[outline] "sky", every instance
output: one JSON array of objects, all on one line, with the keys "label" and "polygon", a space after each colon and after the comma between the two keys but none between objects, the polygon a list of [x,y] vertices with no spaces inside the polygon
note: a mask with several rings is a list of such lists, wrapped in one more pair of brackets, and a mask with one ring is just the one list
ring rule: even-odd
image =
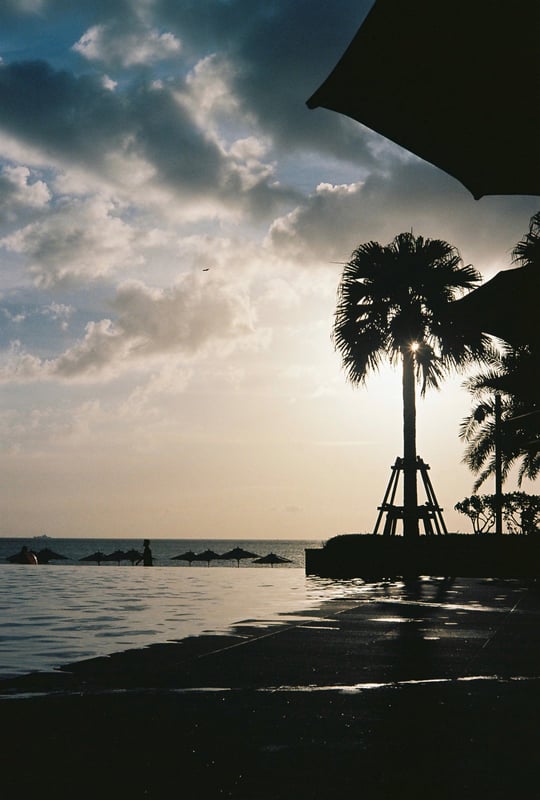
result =
[{"label": "sky", "polygon": [[[328,539],[335,534],[372,531],[395,459],[402,453],[400,373],[389,366],[357,389],[348,385],[330,337],[342,265],[360,243],[374,239],[386,244],[402,231],[449,241],[486,278],[511,265],[511,252],[539,205],[535,197],[485,197],[478,201],[456,180],[352,120],[325,109],[308,110],[306,102],[338,61],[372,4],[361,0],[63,0],[2,0],[0,14],[0,536]],[[464,447],[457,434],[471,403],[458,374],[418,401],[418,453],[430,466],[430,478],[449,530],[470,532],[468,520],[452,508],[472,491],[474,477],[462,462]],[[538,485],[524,482],[523,490],[538,493]]]}]

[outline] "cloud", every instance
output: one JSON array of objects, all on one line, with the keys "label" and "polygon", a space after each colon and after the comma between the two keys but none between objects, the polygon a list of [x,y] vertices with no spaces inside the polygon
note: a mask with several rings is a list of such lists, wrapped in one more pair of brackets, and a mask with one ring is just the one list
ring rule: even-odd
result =
[{"label": "cloud", "polygon": [[[13,106],[12,125],[17,127],[24,98],[30,98],[35,122],[46,105],[47,125],[35,124],[34,137],[65,141],[64,158],[78,150],[98,164],[97,152],[126,145],[124,141],[114,142],[117,135],[129,137],[131,149],[138,150],[139,130],[145,140],[145,127],[160,128],[160,119],[154,117],[150,97],[142,89],[146,79],[149,88],[173,89],[202,97],[201,85],[205,83],[205,97],[215,96],[218,91],[223,110],[227,101],[236,118],[229,117],[228,128],[248,122],[252,133],[269,139],[281,157],[302,157],[315,153],[366,168],[374,166],[373,133],[342,115],[322,109],[308,111],[306,101],[334,67],[371,6],[374,0],[341,0],[338,9],[327,3],[315,3],[311,0],[273,0],[271,4],[237,0],[224,3],[213,0],[198,0],[197,4],[163,0],[142,4],[125,0],[97,0],[90,24],[71,50],[91,66],[98,65],[107,70],[107,75],[78,75],[65,71],[40,75],[36,63],[6,64],[4,80],[0,79],[0,100],[5,93]],[[44,23],[52,28],[71,7],[65,2],[44,4]],[[148,103],[147,114],[125,123],[132,104],[141,91],[140,103]],[[91,119],[91,138],[95,137],[97,148],[87,141],[77,121]],[[184,140],[175,127],[168,133],[182,148]],[[99,96],[100,90],[116,97],[116,103]],[[39,86],[41,103],[32,102]],[[6,83],[13,81],[13,90],[2,87]],[[189,128],[189,119],[182,119],[182,126]],[[204,129],[198,135],[204,141]],[[239,138],[246,138],[245,128]]]},{"label": "cloud", "polygon": [[103,162],[103,146],[106,153],[110,147],[121,147],[125,131],[125,110],[115,94],[105,89],[97,76],[87,76],[75,77],[66,70],[56,71],[44,62],[37,61],[0,65],[0,98],[3,106],[0,112],[0,126],[10,133],[47,150],[49,154],[68,161],[72,159],[97,165]]},{"label": "cloud", "polygon": [[38,380],[45,372],[43,362],[37,357],[23,350],[19,341],[15,340],[10,345],[9,350],[5,353],[0,366],[0,382],[26,383]]},{"label": "cloud", "polygon": [[103,75],[102,78],[102,84],[105,89],[112,91],[117,87],[118,83],[118,82],[114,80],[107,75]]},{"label": "cloud", "polygon": [[53,301],[49,305],[44,307],[42,311],[43,316],[48,317],[53,320],[59,322],[60,326],[62,330],[68,330],[69,322],[75,311],[74,307],[62,303],[58,303]]},{"label": "cloud", "polygon": [[211,349],[225,355],[240,344],[260,347],[261,341],[255,327],[254,313],[247,295],[239,286],[218,278],[208,278],[204,275],[186,275],[172,288],[162,289],[147,286],[140,282],[130,281],[120,286],[112,306],[116,314],[115,320],[103,319],[87,324],[84,337],[55,359],[41,360],[21,349],[20,343],[14,343],[5,358],[0,377],[3,382],[23,382],[46,379],[86,381],[107,380],[129,369],[141,368],[162,356],[177,353],[188,359],[196,355],[205,354]]},{"label": "cloud", "polygon": [[42,209],[47,206],[52,196],[49,188],[44,181],[33,176],[29,168],[22,165],[14,166],[5,164],[0,173],[0,215],[9,220],[13,220],[21,210],[31,210]]},{"label": "cloud", "polygon": [[147,421],[149,416],[155,421],[163,416],[157,406],[162,404],[165,396],[175,398],[184,392],[192,379],[194,372],[193,368],[180,366],[172,360],[160,365],[158,370],[152,373],[148,379],[133,390],[125,401],[121,403],[118,413],[121,418],[133,421]]},{"label": "cloud", "polygon": [[145,353],[167,352],[178,349],[188,354],[199,352],[211,339],[228,340],[253,334],[255,321],[248,296],[241,287],[220,277],[206,279],[206,275],[191,274],[185,276],[177,285],[167,290],[150,288],[133,281],[125,283],[118,291],[114,306],[118,314],[118,324],[130,340],[137,340],[137,348]]},{"label": "cloud", "polygon": [[159,61],[177,56],[181,49],[181,42],[170,32],[160,33],[154,29],[146,29],[142,27],[137,30],[126,30],[125,25],[95,25],[88,29],[72,48],[89,61],[99,61],[109,65],[119,64],[123,67],[152,64]]},{"label": "cloud", "polygon": [[324,183],[318,185],[314,193],[301,204],[286,215],[275,220],[270,227],[267,242],[276,250],[289,258],[304,262],[319,262],[343,256],[344,241],[349,240],[358,218],[358,206],[362,196],[362,183],[338,185]]},{"label": "cloud", "polygon": [[211,0],[199,0],[195,6],[170,0],[160,0],[158,7],[162,21],[169,29],[181,31],[186,50],[191,47],[226,57],[234,67],[233,91],[241,107],[249,112],[261,130],[271,137],[280,154],[317,152],[365,165],[374,163],[369,146],[371,134],[343,116],[323,110],[308,111],[306,101],[333,69],[372,5],[374,0],[341,0],[338,11],[335,4],[315,3],[310,0],[274,0],[271,4],[237,0],[219,4]]},{"label": "cloud", "polygon": [[236,123],[245,124],[249,122],[247,115],[242,109],[234,93],[233,86],[235,68],[232,62],[225,56],[214,53],[199,60],[188,73],[186,80],[186,91],[183,97],[183,101],[190,110],[193,117],[197,119],[200,126],[206,128],[210,127],[215,137],[217,133],[217,123],[220,117],[230,117],[233,113],[236,117]]},{"label": "cloud", "polygon": [[414,234],[445,239],[458,248],[467,264],[471,262],[484,272],[509,265],[511,248],[527,230],[529,218],[536,210],[537,200],[533,198],[485,198],[481,201],[474,200],[466,189],[441,171],[415,158],[407,161],[395,160],[387,163],[384,171],[373,172],[362,182],[338,185],[323,182],[300,204],[287,214],[276,219],[269,228],[266,245],[287,259],[295,259],[304,266],[329,265],[333,261],[342,262],[347,260],[355,248],[363,241],[377,240],[387,244],[397,233],[413,229]]},{"label": "cloud", "polygon": [[119,210],[111,201],[98,197],[86,198],[64,198],[48,216],[19,229],[0,240],[0,244],[8,251],[24,255],[36,284],[47,288],[60,285],[71,285],[80,279],[93,280],[128,264],[132,267],[142,263],[143,259],[136,248],[145,237],[118,216]]},{"label": "cloud", "polygon": [[212,93],[206,84],[207,105],[202,107],[194,100],[203,93],[200,82],[178,79],[166,84],[143,78],[111,91],[110,77],[104,84],[103,76],[90,75],[76,76],[66,71],[57,71],[41,61],[0,65],[0,131],[47,155],[58,168],[85,170],[95,183],[98,176],[110,189],[143,206],[153,201],[168,207],[172,200],[194,214],[195,208],[200,216],[230,216],[233,211],[258,215],[270,213],[281,204],[297,199],[297,194],[277,184],[270,168],[253,157],[253,147],[247,156],[240,148],[227,149],[207,124],[216,99],[208,106],[208,98]]}]

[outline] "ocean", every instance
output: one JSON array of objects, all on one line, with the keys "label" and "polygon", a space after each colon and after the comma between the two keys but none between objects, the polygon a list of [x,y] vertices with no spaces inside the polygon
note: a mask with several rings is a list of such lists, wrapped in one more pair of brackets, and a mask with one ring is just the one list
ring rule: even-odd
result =
[{"label": "ocean", "polygon": [[[4,538],[0,540],[0,679],[36,671],[50,671],[74,661],[210,633],[224,633],[243,625],[266,627],[297,619],[302,613],[318,609],[325,601],[355,596],[362,590],[363,581],[335,581],[305,575],[304,552],[306,548],[322,546],[320,541],[270,540],[151,540],[154,567],[132,566],[129,561],[96,563],[79,560],[97,551],[111,553],[117,550],[142,549],[142,541],[127,539],[40,539]],[[263,557],[272,552],[289,559],[287,563],[271,566],[253,564],[253,559],[233,561],[188,562],[173,560],[174,556],[190,550],[199,553],[209,549],[218,554],[225,553],[237,546]],[[46,548],[66,558],[37,565],[10,564],[6,558],[19,552],[23,544],[37,552]]]},{"label": "ocean", "polygon": [[[211,550],[221,556],[237,546],[260,557],[272,553],[289,559],[289,563],[279,564],[280,568],[304,568],[304,552],[307,547],[318,547],[322,545],[321,541],[301,540],[250,540],[192,539],[152,539],[150,543],[155,566],[183,568],[190,566],[187,561],[175,560],[175,556],[191,551],[198,554]],[[71,565],[86,567],[95,562],[81,560],[97,552],[109,555],[119,550],[125,552],[135,550],[142,554],[144,540],[127,538],[108,539],[98,538],[53,538],[45,536],[30,538],[0,538],[0,565],[6,563],[9,557],[18,553],[23,545],[39,554],[45,548],[64,558],[51,560],[48,565],[64,566]],[[222,561],[217,560],[192,562],[191,568],[209,567],[237,566],[237,561]],[[257,565],[253,563],[254,559],[250,558],[240,561],[241,568],[251,567],[268,569],[266,565]],[[116,560],[101,563],[101,568],[108,568],[119,564]],[[133,566],[128,559],[121,559],[120,566]]]}]

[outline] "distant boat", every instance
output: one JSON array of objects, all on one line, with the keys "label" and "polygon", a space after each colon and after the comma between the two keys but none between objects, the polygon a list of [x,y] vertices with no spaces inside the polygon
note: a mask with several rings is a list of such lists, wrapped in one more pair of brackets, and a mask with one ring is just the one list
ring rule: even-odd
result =
[{"label": "distant boat", "polygon": [[31,538],[34,540],[50,540],[48,539],[52,538],[45,534],[41,534],[43,535],[38,535]]}]

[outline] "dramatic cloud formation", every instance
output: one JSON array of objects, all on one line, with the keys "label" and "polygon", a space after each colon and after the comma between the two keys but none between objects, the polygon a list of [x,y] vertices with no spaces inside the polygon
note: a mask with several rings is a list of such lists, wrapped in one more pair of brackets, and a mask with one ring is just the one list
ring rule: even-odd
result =
[{"label": "dramatic cloud formation", "polygon": [[[372,0],[342,0],[338,5],[318,0],[202,0],[196,2],[121,0],[8,0],[0,5],[0,360],[0,464],[12,502],[0,533],[30,533],[37,522],[62,535],[114,534],[111,521],[121,507],[135,536],[154,523],[147,488],[158,507],[168,509],[160,535],[320,537],[348,530],[369,530],[392,463],[400,447],[400,379],[389,370],[373,378],[366,391],[354,392],[346,385],[330,335],[341,265],[362,240],[389,241],[402,230],[447,239],[486,276],[510,264],[511,252],[537,209],[537,198],[487,197],[477,202],[457,181],[351,120],[323,109],[308,111],[306,101],[336,64],[372,4]],[[472,478],[463,465],[457,431],[470,402],[457,377],[419,408],[419,451],[445,479],[440,498],[456,528],[453,504],[471,491]],[[30,520],[17,487],[22,474],[37,515]],[[75,522],[84,485],[92,509]],[[67,486],[65,474],[79,476]]]},{"label": "dramatic cloud formation", "polygon": [[[524,234],[522,220],[526,218],[532,206],[531,198],[512,198],[502,202],[500,198],[488,198],[473,207],[469,201],[468,192],[449,177],[416,159],[386,163],[392,168],[386,173],[373,172],[365,181],[338,185],[322,183],[296,207],[283,217],[276,218],[270,227],[268,239],[274,248],[301,263],[347,259],[359,242],[373,240],[388,242],[400,231],[413,229],[416,233],[453,242],[458,246],[465,261],[472,262],[483,272],[508,266],[511,246]],[[498,211],[502,206],[508,211],[502,217]]]},{"label": "dramatic cloud formation", "polygon": [[53,212],[44,219],[31,223],[0,240],[0,244],[8,251],[23,254],[27,258],[30,271],[39,285],[50,287],[80,279],[90,281],[122,266],[136,267],[143,258],[136,253],[136,244],[142,244],[143,236],[119,217],[113,204],[97,197],[85,200],[78,198],[67,198],[59,202]]},{"label": "dramatic cloud formation", "polygon": [[154,29],[127,32],[123,26],[118,24],[114,26],[97,25],[88,29],[72,48],[90,61],[99,61],[107,65],[118,65],[127,68],[137,65],[152,64],[168,58],[172,58],[178,55],[181,49],[181,42],[171,33],[159,33]]},{"label": "dramatic cloud formation", "polygon": [[[18,344],[12,347],[9,359],[2,375],[4,381],[30,381],[48,378],[92,380],[112,377],[149,357],[178,352],[189,357],[205,351],[209,343],[218,342],[222,353],[229,351],[232,342],[254,335],[254,314],[247,295],[239,286],[234,287],[218,279],[187,275],[172,289],[151,288],[133,280],[119,286],[112,308],[116,313],[115,322],[108,319],[88,323],[83,339],[53,360],[42,361],[21,350]],[[67,309],[56,306],[47,312],[66,317]]]}]

